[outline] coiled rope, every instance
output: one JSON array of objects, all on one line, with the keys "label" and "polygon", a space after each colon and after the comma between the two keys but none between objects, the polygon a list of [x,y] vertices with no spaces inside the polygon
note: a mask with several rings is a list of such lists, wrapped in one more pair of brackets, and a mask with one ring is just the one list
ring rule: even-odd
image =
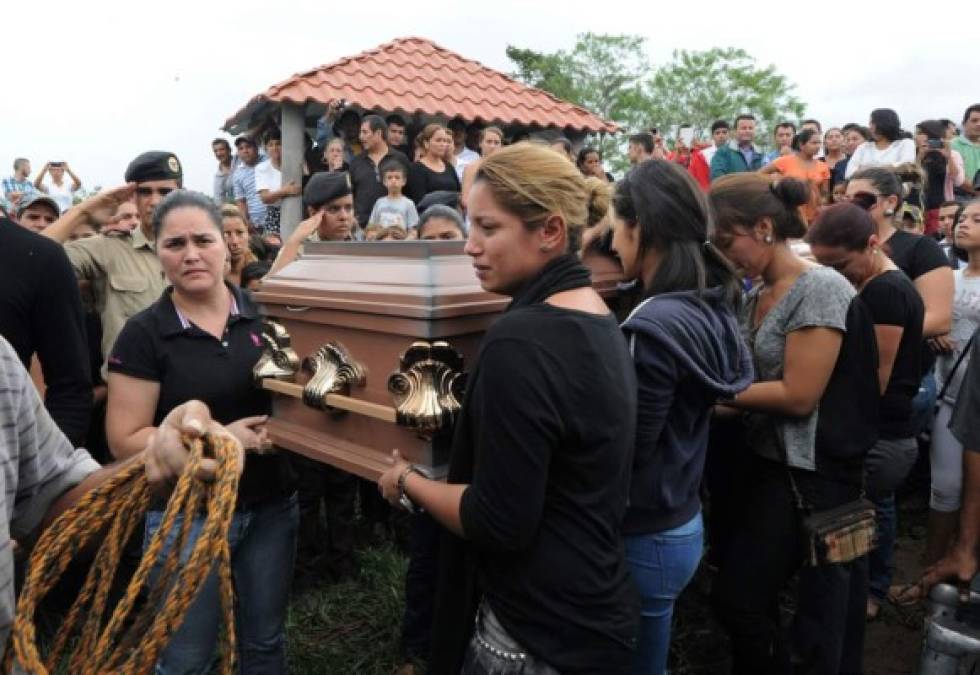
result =
[{"label": "coiled rope", "polygon": [[[235,662],[234,596],[228,535],[236,504],[239,476],[237,443],[229,437],[212,434],[196,439],[182,438],[190,458],[169,499],[160,528],[155,532],[124,595],[106,621],[107,599],[126,542],[140,524],[150,503],[151,491],[141,462],[135,462],[89,493],[45,530],[33,550],[24,587],[21,592],[3,670],[9,674],[14,663],[28,673],[47,674],[66,666],[71,675],[132,674],[150,673],[173,632],[180,626],[190,605],[213,568],[217,570],[224,629],[219,640],[220,674],[232,675]],[[52,588],[76,554],[102,533],[106,533],[80,592],[57,633],[46,658],[42,659],[36,640],[35,613],[41,600]],[[207,519],[191,551],[182,557],[196,513],[203,508]],[[217,468],[213,483],[195,477],[204,457],[215,457]],[[170,545],[159,574],[150,575],[165,545]],[[142,588],[147,587],[146,602],[134,612]],[[183,516],[179,531],[174,532],[178,516]]]}]

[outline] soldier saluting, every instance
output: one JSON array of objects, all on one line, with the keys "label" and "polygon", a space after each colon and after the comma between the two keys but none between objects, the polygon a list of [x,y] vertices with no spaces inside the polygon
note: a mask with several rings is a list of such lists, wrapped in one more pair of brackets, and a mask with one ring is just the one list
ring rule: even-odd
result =
[{"label": "soldier saluting", "polygon": [[[153,210],[166,195],[182,186],[182,167],[176,156],[170,152],[150,151],[141,154],[130,163],[125,172],[126,185],[103,192],[82,202],[43,231],[43,235],[65,244],[65,250],[80,282],[90,284],[102,321],[102,355],[108,355],[120,331],[130,317],[152,304],[162,293],[167,283],[155,252],[152,225]],[[76,227],[103,211],[113,212],[122,203],[132,200],[135,196],[139,226],[131,232],[99,236],[68,242],[69,237]],[[106,364],[102,364],[103,379],[107,376]]]}]

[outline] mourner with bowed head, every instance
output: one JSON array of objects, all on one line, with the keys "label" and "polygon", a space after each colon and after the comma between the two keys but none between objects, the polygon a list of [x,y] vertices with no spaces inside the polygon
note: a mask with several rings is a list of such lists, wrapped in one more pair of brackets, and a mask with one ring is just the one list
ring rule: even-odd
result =
[{"label": "mourner with bowed head", "polygon": [[[867,585],[867,556],[845,562],[804,564],[802,515],[810,510],[817,513],[853,503],[860,496],[865,457],[876,441],[879,392],[872,318],[860,302],[854,302],[855,290],[841,274],[798,257],[787,240],[804,236],[806,228],[798,208],[808,201],[808,185],[788,177],[771,186],[769,178],[752,172],[722,177],[711,186],[710,201],[717,217],[713,241],[747,278],[763,280],[748,296],[739,314],[742,331],[753,354],[756,382],[725,405],[744,412],[747,458],[738,462],[728,480],[736,482],[736,495],[726,507],[732,509],[730,540],[719,556],[720,571],[711,591],[716,613],[732,637],[733,674],[790,672],[791,653],[801,673],[861,673]],[[789,578],[798,573],[797,606],[791,643],[785,640],[777,599]]]},{"label": "mourner with bowed head", "polygon": [[[155,210],[153,219],[154,239],[161,266],[171,284],[153,305],[128,320],[109,356],[109,397],[106,426],[111,451],[119,460],[134,456],[145,446],[171,411],[192,398],[205,402],[218,422],[225,425],[248,452],[229,538],[236,595],[236,629],[242,673],[286,673],[285,646],[285,616],[295,552],[298,511],[285,454],[260,454],[272,449],[264,423],[271,408],[270,394],[253,386],[252,370],[262,353],[262,318],[246,294],[223,279],[228,253],[222,237],[221,215],[211,199],[200,193],[179,191],[169,195]],[[157,665],[156,673],[207,672],[216,652],[221,612],[217,574],[212,574],[194,601],[182,625],[176,630]],[[157,501],[147,514],[144,548],[162,522],[164,503]],[[188,548],[199,535],[204,517],[197,513]],[[160,574],[161,556],[152,574]]]},{"label": "mourner with bowed head", "polygon": [[522,143],[501,150],[483,161],[468,196],[471,226],[466,249],[483,290],[510,296],[513,302],[484,336],[478,361],[471,365],[466,398],[457,422],[447,483],[430,480],[394,453],[393,465],[378,481],[383,494],[393,505],[405,502],[420,506],[446,529],[441,550],[443,562],[437,597],[430,673],[486,673],[504,658],[519,663],[525,672],[624,672],[632,662],[639,606],[619,539],[626,503],[636,415],[635,375],[625,341],[608,307],[592,288],[589,272],[575,257],[588,213],[588,190],[576,166],[545,147]]},{"label": "mourner with bowed head", "polygon": [[918,456],[917,431],[912,413],[912,401],[918,391],[921,378],[922,329],[924,312],[922,300],[912,283],[887,255],[880,244],[875,223],[866,211],[853,204],[838,204],[824,211],[808,230],[806,238],[813,256],[822,264],[838,271],[854,285],[873,319],[878,354],[877,365],[881,395],[877,441],[866,458],[865,487],[876,508],[877,545],[869,557],[871,583],[867,611],[868,618],[875,619],[889,593],[896,529],[895,491],[909,473]]},{"label": "mourner with bowed head", "polygon": [[625,278],[642,284],[643,299],[623,324],[634,362],[638,387],[638,414],[628,507],[623,526],[626,553],[641,600],[642,621],[633,673],[661,675],[666,671],[674,601],[695,574],[704,547],[700,494],[712,410],[717,399],[732,399],[752,383],[752,358],[741,336],[736,314],[741,290],[734,268],[707,239],[713,223],[705,195],[683,167],[667,160],[649,160],[634,168],[616,185],[612,200],[613,248],[622,263]]}]

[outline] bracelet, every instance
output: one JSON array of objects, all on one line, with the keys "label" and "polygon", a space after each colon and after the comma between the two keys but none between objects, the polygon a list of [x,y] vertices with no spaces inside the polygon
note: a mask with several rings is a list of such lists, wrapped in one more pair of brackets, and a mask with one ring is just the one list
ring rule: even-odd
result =
[{"label": "bracelet", "polygon": [[409,464],[398,477],[397,483],[399,491],[399,504],[406,510],[413,514],[417,514],[425,511],[422,507],[416,504],[406,492],[405,487],[406,480],[409,474],[416,473],[425,478],[431,479],[427,471],[420,467],[414,464]]}]

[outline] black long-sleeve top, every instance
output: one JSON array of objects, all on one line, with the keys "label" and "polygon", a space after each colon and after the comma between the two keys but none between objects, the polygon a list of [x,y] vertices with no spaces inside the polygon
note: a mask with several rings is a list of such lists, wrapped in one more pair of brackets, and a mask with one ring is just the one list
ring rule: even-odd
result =
[{"label": "black long-sleeve top", "polygon": [[82,446],[86,437],[93,403],[92,386],[84,315],[76,276],[62,247],[58,243],[34,233],[7,219],[0,219],[0,332],[14,348],[23,364],[29,368],[32,356],[37,353],[46,387],[45,406],[55,422],[76,447]]},{"label": "black long-sleeve top", "polygon": [[529,651],[563,673],[622,673],[631,662],[639,609],[624,557],[620,529],[626,507],[636,418],[636,384],[633,365],[615,319],[538,304],[506,313],[489,330],[482,345],[478,369],[468,389],[464,428],[475,459],[472,483],[463,494],[460,513],[466,540],[475,552],[482,594],[506,630]]}]

